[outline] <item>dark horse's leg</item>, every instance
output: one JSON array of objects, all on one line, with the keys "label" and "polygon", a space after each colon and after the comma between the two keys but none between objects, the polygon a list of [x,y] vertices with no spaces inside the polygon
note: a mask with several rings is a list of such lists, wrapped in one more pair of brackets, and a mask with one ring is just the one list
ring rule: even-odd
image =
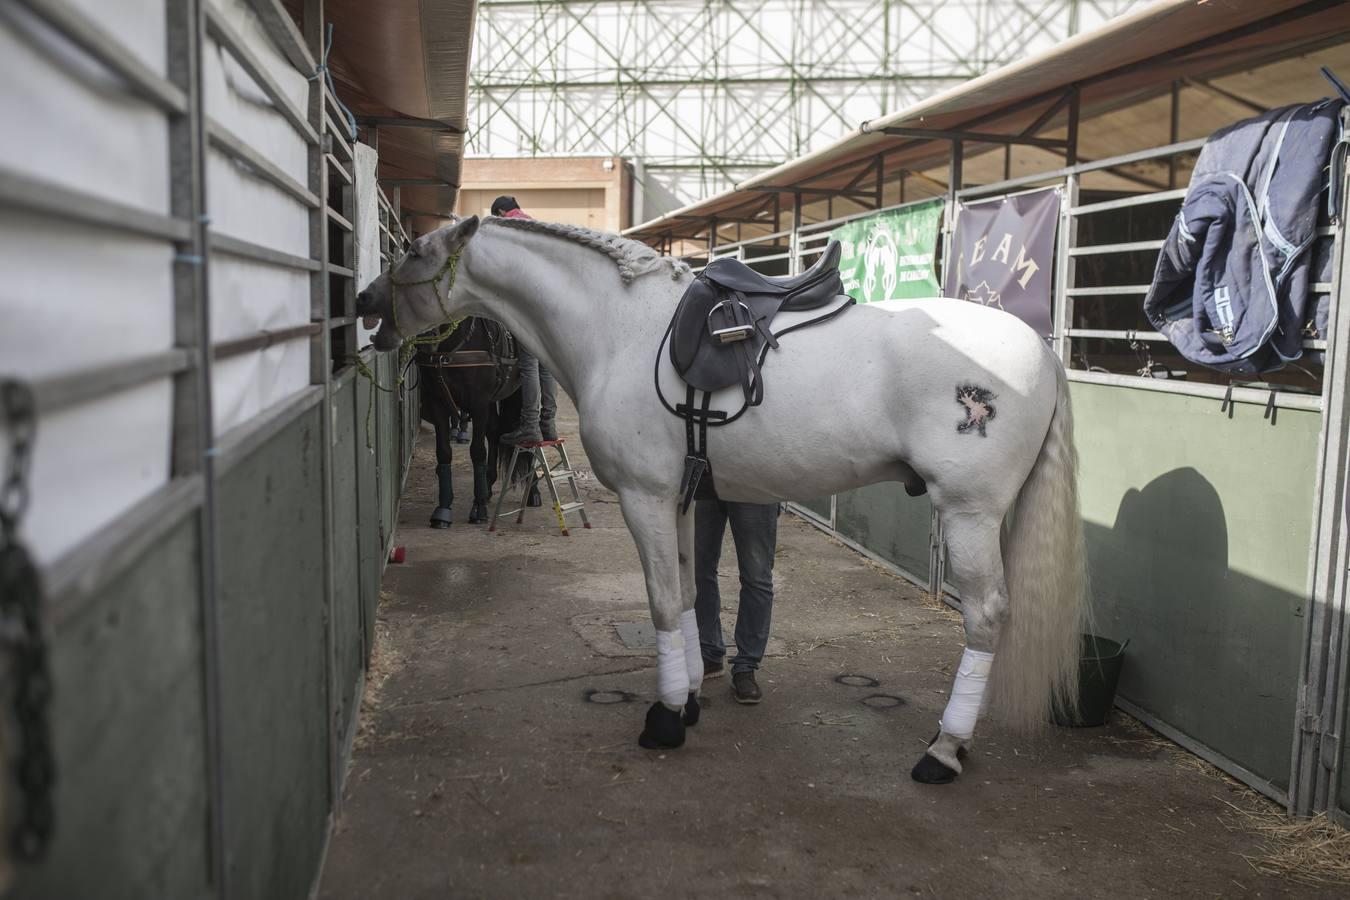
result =
[{"label": "dark horse's leg", "polygon": [[438,488],[438,504],[431,516],[430,527],[443,529],[449,528],[452,520],[451,516],[454,494],[452,481],[453,427],[451,423],[448,409],[443,409],[432,421],[435,430]]},{"label": "dark horse's leg", "polygon": [[470,412],[472,428],[469,450],[473,466],[474,482],[474,497],[468,521],[472,524],[486,523],[488,519],[488,502],[491,496],[490,477],[489,473],[488,424],[491,418],[490,411],[491,401],[484,396],[486,392],[481,392],[474,398],[484,397],[483,401],[475,403]]}]

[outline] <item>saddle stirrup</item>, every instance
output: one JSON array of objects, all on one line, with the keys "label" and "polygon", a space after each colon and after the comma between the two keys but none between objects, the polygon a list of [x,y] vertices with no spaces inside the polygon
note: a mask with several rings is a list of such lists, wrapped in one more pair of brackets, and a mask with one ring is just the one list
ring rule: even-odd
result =
[{"label": "saddle stirrup", "polygon": [[[733,298],[721,300],[709,310],[706,320],[709,333],[719,344],[727,344],[745,341],[754,335],[755,329],[752,323],[752,313],[740,295],[736,294]],[[714,324],[713,317],[720,312],[727,324],[719,328]]]}]

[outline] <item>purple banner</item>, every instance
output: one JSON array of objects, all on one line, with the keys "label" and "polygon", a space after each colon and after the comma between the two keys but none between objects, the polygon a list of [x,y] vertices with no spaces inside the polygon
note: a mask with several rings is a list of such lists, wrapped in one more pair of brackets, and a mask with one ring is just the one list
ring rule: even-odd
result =
[{"label": "purple banner", "polygon": [[951,247],[953,264],[948,267],[944,295],[1002,309],[1017,316],[1040,334],[1048,337],[1052,334],[1051,288],[1056,228],[1060,207],[1059,187],[960,207]]}]

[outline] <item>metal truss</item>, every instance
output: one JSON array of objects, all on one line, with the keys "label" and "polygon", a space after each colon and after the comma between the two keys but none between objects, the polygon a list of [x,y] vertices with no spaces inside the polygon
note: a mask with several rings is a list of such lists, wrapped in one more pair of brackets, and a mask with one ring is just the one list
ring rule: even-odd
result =
[{"label": "metal truss", "polygon": [[859,124],[1049,46],[1140,4],[1144,0],[481,0],[470,84],[470,120],[466,146],[469,156],[621,155],[641,162],[650,212],[705,197],[749,176],[831,142]]}]

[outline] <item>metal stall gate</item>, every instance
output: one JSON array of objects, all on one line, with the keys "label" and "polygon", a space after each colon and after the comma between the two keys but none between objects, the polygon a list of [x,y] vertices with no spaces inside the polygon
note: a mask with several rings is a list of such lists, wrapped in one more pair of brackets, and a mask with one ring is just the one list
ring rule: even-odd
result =
[{"label": "metal stall gate", "polygon": [[[13,0],[0,5],[0,107],[11,130],[0,146],[0,257],[7,277],[0,289],[0,376],[36,399],[36,430],[21,539],[39,565],[52,686],[54,833],[41,861],[17,865],[11,896],[29,898],[292,898],[306,895],[317,877],[352,740],[378,595],[416,425],[416,394],[375,390],[355,369],[352,145],[319,69],[322,4],[309,0],[303,35],[278,0]],[[41,806],[34,784],[6,784],[9,818]],[[23,430],[9,417],[0,431],[0,468],[19,459]],[[382,198],[385,259],[407,240]],[[394,383],[393,361],[366,355],[382,385]],[[23,732],[6,720],[4,745],[12,756]]]}]

